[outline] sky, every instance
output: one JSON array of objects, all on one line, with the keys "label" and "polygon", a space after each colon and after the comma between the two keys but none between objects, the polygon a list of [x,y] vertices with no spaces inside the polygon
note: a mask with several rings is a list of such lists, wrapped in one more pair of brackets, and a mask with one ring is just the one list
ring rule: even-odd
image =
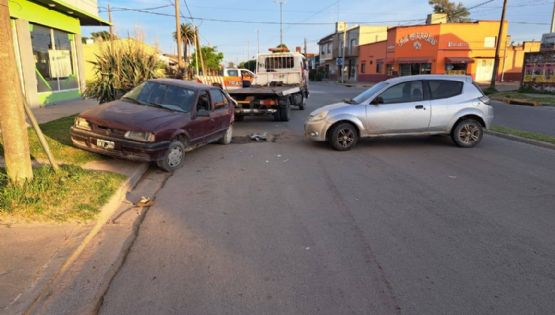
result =
[{"label": "sky", "polygon": [[[198,19],[181,19],[199,26],[202,45],[214,45],[225,54],[224,62],[240,63],[256,55],[259,43],[260,51],[264,52],[279,44],[280,30],[279,0],[181,0],[180,4],[182,15]],[[284,42],[291,49],[297,46],[303,46],[306,39],[309,52],[318,52],[317,40],[334,32],[334,24],[337,20],[346,21],[351,25],[360,24],[397,26],[423,23],[426,17],[433,10],[426,0],[283,0],[283,23],[306,23],[283,25]],[[99,15],[107,20],[106,8],[109,1],[113,11],[112,16],[116,33],[121,37],[140,33],[148,44],[156,45],[164,53],[176,53],[176,45],[171,34],[175,31],[175,18],[169,15],[174,14],[173,0],[98,0]],[[509,0],[507,10],[507,18],[509,22],[509,32],[513,41],[540,40],[542,34],[549,31],[553,9],[553,0]],[[483,20],[500,20],[502,0],[461,0],[467,8],[488,2],[471,10],[471,18]],[[91,32],[107,29],[107,27],[84,27],[85,36]],[[147,13],[126,10],[120,9],[149,9]],[[198,18],[224,20],[228,22],[200,20]],[[257,23],[241,23],[232,21],[248,21]]]}]

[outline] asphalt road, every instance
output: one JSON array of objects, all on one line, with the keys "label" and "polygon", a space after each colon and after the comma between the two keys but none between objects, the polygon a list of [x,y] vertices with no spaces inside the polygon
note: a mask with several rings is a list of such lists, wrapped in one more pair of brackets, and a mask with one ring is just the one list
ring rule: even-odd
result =
[{"label": "asphalt road", "polygon": [[555,106],[545,106],[537,107],[514,105],[508,105],[504,103],[494,101],[492,104],[494,106],[495,112],[494,124],[506,127],[555,136]]},{"label": "asphalt road", "polygon": [[293,112],[293,119],[285,124],[259,118],[236,124],[236,134],[240,136],[252,131],[265,131],[278,136],[274,142],[206,146],[190,153],[185,167],[175,173],[159,193],[122,268],[104,298],[101,314],[516,314],[551,313],[555,308],[555,151],[489,136],[475,149],[459,149],[443,136],[363,141],[351,152],[334,152],[326,145],[306,142],[302,137],[302,122],[311,109],[352,95],[353,89],[321,83],[313,85],[308,110]]}]

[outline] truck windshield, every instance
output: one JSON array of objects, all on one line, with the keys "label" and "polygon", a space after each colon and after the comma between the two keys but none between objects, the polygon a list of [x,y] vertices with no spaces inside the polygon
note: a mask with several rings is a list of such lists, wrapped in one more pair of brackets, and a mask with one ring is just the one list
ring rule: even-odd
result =
[{"label": "truck windshield", "polygon": [[389,84],[384,81],[383,81],[376,84],[352,99],[353,103],[358,104],[359,104],[367,100],[371,97],[376,93],[381,90]]},{"label": "truck windshield", "polygon": [[182,87],[156,82],[148,81],[138,86],[123,96],[121,100],[133,102],[140,105],[153,106],[164,108],[170,110],[185,112],[190,112],[193,106],[195,99],[195,91]]},{"label": "truck windshield", "polygon": [[227,74],[228,76],[237,77],[239,76],[239,71],[237,70],[227,70]]}]

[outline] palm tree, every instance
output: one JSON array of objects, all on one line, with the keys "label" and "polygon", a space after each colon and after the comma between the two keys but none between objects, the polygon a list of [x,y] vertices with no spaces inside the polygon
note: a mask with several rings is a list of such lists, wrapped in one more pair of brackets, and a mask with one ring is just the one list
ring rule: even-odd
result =
[{"label": "palm tree", "polygon": [[[184,59],[186,62],[187,58],[187,51],[188,45],[193,44],[195,35],[195,28],[192,24],[186,23],[182,23],[180,28],[181,30],[181,38],[183,46],[183,53]],[[176,32],[173,32],[173,37],[177,42],[177,39]]]}]

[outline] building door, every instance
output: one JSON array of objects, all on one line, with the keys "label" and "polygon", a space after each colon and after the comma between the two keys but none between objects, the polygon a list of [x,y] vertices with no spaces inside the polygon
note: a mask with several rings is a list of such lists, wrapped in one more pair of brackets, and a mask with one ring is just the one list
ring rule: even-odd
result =
[{"label": "building door", "polygon": [[475,80],[479,82],[486,82],[490,80],[491,80],[493,72],[494,63],[494,59],[478,59],[477,62]]}]

